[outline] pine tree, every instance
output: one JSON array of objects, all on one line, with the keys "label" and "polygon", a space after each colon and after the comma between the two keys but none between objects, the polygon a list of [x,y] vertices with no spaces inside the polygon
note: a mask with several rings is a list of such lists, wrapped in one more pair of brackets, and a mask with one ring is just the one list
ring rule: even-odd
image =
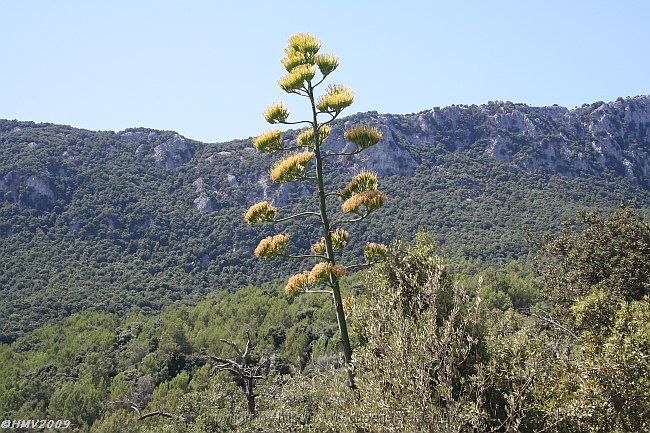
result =
[{"label": "pine tree", "polygon": [[[365,250],[365,263],[345,266],[337,263],[337,256],[347,245],[349,234],[343,227],[365,219],[385,203],[386,195],[378,189],[378,180],[376,174],[365,171],[358,172],[346,187],[339,191],[327,191],[324,177],[327,159],[355,155],[378,143],[383,135],[373,126],[357,125],[344,131],[344,137],[356,146],[351,152],[335,152],[327,150],[327,140],[334,122],[344,110],[352,104],[354,96],[351,90],[341,85],[329,85],[317,99],[316,92],[319,87],[339,65],[338,57],[330,54],[318,54],[322,43],[310,34],[299,33],[290,37],[282,63],[288,73],[278,81],[279,87],[286,92],[306,98],[309,102],[312,116],[309,120],[289,121],[289,111],[283,103],[274,104],[264,111],[264,118],[269,124],[307,125],[297,136],[295,143],[286,144],[279,129],[270,130],[254,139],[253,145],[260,152],[285,154],[272,167],[270,174],[272,180],[279,183],[296,182],[314,182],[318,193],[318,208],[314,211],[306,211],[284,217],[278,217],[278,210],[267,201],[257,203],[250,207],[245,216],[247,223],[278,222],[302,217],[320,219],[323,236],[311,248],[309,254],[289,254],[289,237],[285,234],[271,235],[260,242],[254,253],[256,257],[267,259],[283,257],[298,258],[308,257],[317,261],[311,270],[306,270],[291,277],[286,284],[285,291],[288,295],[300,292],[315,293],[329,293],[333,298],[345,361],[352,387],[354,383],[351,367],[352,353],[339,281],[349,271],[369,266],[381,259],[387,253],[387,246],[376,243],[367,243]],[[340,198],[342,218],[331,223],[334,210],[328,203],[328,198],[333,196]]]}]

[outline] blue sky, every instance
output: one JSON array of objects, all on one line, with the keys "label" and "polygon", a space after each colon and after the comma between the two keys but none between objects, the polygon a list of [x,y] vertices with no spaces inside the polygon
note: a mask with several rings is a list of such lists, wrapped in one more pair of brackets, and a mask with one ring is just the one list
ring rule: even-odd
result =
[{"label": "blue sky", "polygon": [[211,142],[253,136],[266,127],[260,113],[269,104],[283,99],[298,115],[304,100],[284,94],[275,84],[284,71],[279,63],[287,38],[295,32],[308,31],[323,40],[322,52],[338,53],[342,63],[330,81],[348,85],[356,91],[356,101],[348,113],[373,110],[394,113],[411,113],[437,106],[504,100],[540,105],[558,104],[572,107],[587,102],[650,93],[650,1],[379,1],[203,1],[0,1],[0,118],[60,123],[91,129],[118,130],[138,126],[175,130],[189,137]]}]

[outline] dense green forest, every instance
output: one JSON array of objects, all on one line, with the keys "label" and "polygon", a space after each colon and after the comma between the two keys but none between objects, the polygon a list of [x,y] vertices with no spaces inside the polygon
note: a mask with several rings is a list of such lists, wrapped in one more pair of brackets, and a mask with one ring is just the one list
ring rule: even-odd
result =
[{"label": "dense green forest", "polygon": [[[171,304],[194,305],[210,293],[259,284],[273,278],[288,276],[296,264],[254,261],[252,254],[256,239],[269,234],[268,228],[248,227],[241,218],[247,206],[263,197],[283,203],[288,212],[313,206],[311,191],[267,185],[262,181],[272,161],[255,152],[248,139],[210,145],[183,138],[173,132],[135,129],[118,133],[82,130],[58,125],[0,120],[0,341],[10,342],[34,328],[83,311],[150,315]],[[381,185],[391,199],[374,217],[371,224],[364,221],[350,241],[353,252],[369,240],[387,243],[399,237],[411,242],[418,231],[432,232],[442,253],[474,270],[531,259],[531,248],[525,241],[527,231],[536,234],[554,230],[578,209],[596,207],[605,210],[615,208],[623,200],[636,199],[641,212],[647,212],[648,190],[643,174],[627,177],[618,160],[596,173],[522,169],[517,159],[508,161],[487,155],[485,145],[497,134],[511,134],[508,130],[489,131],[481,124],[503,112],[524,112],[544,133],[540,139],[515,136],[518,155],[537,155],[543,146],[539,140],[553,140],[558,130],[567,136],[567,147],[598,162],[588,142],[593,138],[581,125],[605,107],[613,112],[626,144],[625,151],[644,159],[645,123],[626,122],[622,111],[601,103],[583,107],[572,133],[543,111],[520,104],[500,103],[483,106],[451,107],[433,110],[431,116],[460,112],[459,118],[436,120],[427,140],[412,131],[413,116],[385,116],[370,112],[341,120],[346,123],[362,121],[383,125],[391,144],[371,160],[339,164],[327,179],[329,186],[344,187],[351,171],[366,167],[380,171]],[[297,246],[308,248],[318,227],[301,227],[288,223],[278,229],[290,233]],[[209,206],[198,211],[197,200]]]},{"label": "dense green forest", "polygon": [[[286,296],[277,284],[245,287],[235,292],[218,291],[194,306],[169,305],[156,315],[79,312],[55,324],[45,326],[0,347],[0,411],[4,418],[69,419],[80,432],[128,432],[475,432],[636,432],[647,431],[650,414],[650,228],[643,214],[626,206],[612,213],[582,212],[554,234],[530,238],[535,258],[526,268],[517,263],[477,270],[462,261],[443,258],[431,235],[419,234],[413,242],[394,242],[385,263],[343,279],[355,353],[356,390],[350,393],[342,366],[331,299],[323,295]],[[252,345],[242,362],[258,368],[255,417],[249,412],[239,376],[221,368],[213,356],[235,359],[248,338]]]}]

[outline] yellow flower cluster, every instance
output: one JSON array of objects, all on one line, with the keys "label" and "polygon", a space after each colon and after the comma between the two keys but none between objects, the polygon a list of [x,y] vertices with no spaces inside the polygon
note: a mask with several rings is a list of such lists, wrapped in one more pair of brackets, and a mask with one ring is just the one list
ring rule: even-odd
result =
[{"label": "yellow flower cluster", "polygon": [[329,75],[332,72],[338,67],[339,63],[338,57],[330,54],[324,54],[315,56],[315,61],[322,75],[325,76]]},{"label": "yellow flower cluster", "polygon": [[[335,251],[344,249],[346,247],[349,234],[346,230],[342,229],[338,229],[331,233],[332,246]],[[321,237],[319,241],[315,244],[311,246],[311,251],[316,254],[321,254],[325,253],[326,249],[325,244],[325,238]]]},{"label": "yellow flower cluster", "polygon": [[304,271],[304,272],[294,275],[289,279],[285,287],[285,293],[288,295],[304,290],[308,287],[309,283],[309,271]]},{"label": "yellow flower cluster", "polygon": [[352,104],[354,97],[354,95],[352,91],[346,87],[341,85],[330,85],[327,89],[324,95],[322,95],[318,102],[317,107],[321,112],[338,113]]},{"label": "yellow flower cluster", "polygon": [[322,75],[327,76],[337,68],[339,64],[338,58],[334,55],[328,54],[316,55],[321,46],[320,41],[311,35],[303,33],[299,33],[290,37],[287,48],[285,48],[285,57],[280,61],[287,71],[291,73],[299,67],[317,65]]},{"label": "yellow flower cluster", "polygon": [[363,150],[376,144],[381,140],[382,136],[381,132],[376,128],[364,125],[358,125],[344,132],[344,137],[354,143],[358,148]]},{"label": "yellow flower cluster", "polygon": [[306,81],[311,81],[315,75],[315,70],[313,65],[304,64],[293,67],[292,70],[278,81],[278,85],[286,92],[291,92],[302,88]]},{"label": "yellow flower cluster", "polygon": [[270,175],[271,179],[276,182],[281,183],[293,181],[300,178],[311,160],[315,155],[315,153],[310,151],[297,153],[292,155],[275,163],[271,170]]},{"label": "yellow flower cluster", "polygon": [[311,35],[303,33],[299,33],[290,37],[287,48],[285,48],[285,57],[280,61],[288,72],[292,72],[297,67],[303,65],[314,65],[316,61],[316,54],[320,48],[320,41]]},{"label": "yellow flower cluster", "polygon": [[259,151],[267,153],[271,153],[281,149],[282,143],[281,130],[277,129],[268,131],[257,137],[253,141],[253,146]]},{"label": "yellow flower cluster", "polygon": [[337,278],[341,278],[345,274],[346,270],[345,266],[337,265],[333,265],[329,262],[321,262],[316,264],[309,273],[309,283],[314,284],[324,282],[329,282],[331,275]]},{"label": "yellow flower cluster", "polygon": [[283,103],[276,103],[268,108],[263,112],[263,116],[268,123],[273,124],[280,123],[286,121],[289,115],[289,111],[284,105]]},{"label": "yellow flower cluster", "polygon": [[378,180],[376,174],[366,171],[362,171],[355,175],[350,183],[344,189],[339,192],[342,199],[346,200],[355,194],[366,191],[378,190]]},{"label": "yellow flower cluster", "polygon": [[290,72],[297,66],[307,64],[314,64],[313,56],[294,51],[290,48],[286,48],[285,51],[286,56],[280,61],[288,72]]},{"label": "yellow flower cluster", "polygon": [[345,312],[349,312],[352,308],[356,300],[355,299],[353,296],[349,296],[351,297],[347,297],[342,300],[342,306]]},{"label": "yellow flower cluster", "polygon": [[317,53],[321,46],[321,42],[316,38],[310,34],[306,33],[298,33],[291,36],[288,41],[288,48],[294,52],[313,55]]},{"label": "yellow flower cluster", "polygon": [[281,234],[270,236],[265,238],[260,241],[254,252],[254,255],[259,258],[275,258],[281,256],[286,251],[288,239],[289,239],[287,235]]},{"label": "yellow flower cluster", "polygon": [[382,192],[375,190],[368,191],[364,191],[353,195],[342,203],[342,208],[343,212],[348,213],[353,212],[358,213],[361,206],[365,207],[367,213],[372,212],[382,206],[387,199],[386,195]]},{"label": "yellow flower cluster", "polygon": [[310,251],[315,254],[324,254],[326,250],[325,240],[322,236],[319,241],[311,246]]},{"label": "yellow flower cluster", "polygon": [[379,261],[385,258],[388,252],[388,248],[386,245],[379,243],[374,243],[371,242],[367,243],[364,251],[364,255],[367,262],[372,262]]},{"label": "yellow flower cluster", "polygon": [[244,218],[247,223],[252,223],[272,221],[275,217],[278,211],[267,201],[262,201],[251,206],[246,213]]},{"label": "yellow flower cluster", "polygon": [[[297,137],[297,141],[300,146],[310,147],[314,147],[314,137],[313,128],[309,128],[302,131]],[[319,144],[321,144],[326,140],[329,135],[331,131],[331,127],[328,125],[321,125],[318,130],[319,132]]]}]

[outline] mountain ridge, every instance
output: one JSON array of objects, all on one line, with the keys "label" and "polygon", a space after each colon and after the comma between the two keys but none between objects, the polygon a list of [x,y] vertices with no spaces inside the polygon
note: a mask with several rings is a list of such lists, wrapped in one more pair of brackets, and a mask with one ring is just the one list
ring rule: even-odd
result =
[{"label": "mountain ridge", "polygon": [[[265,198],[289,211],[313,206],[313,188],[293,183],[278,185],[268,180],[268,170],[276,157],[258,153],[251,145],[251,138],[219,143],[202,143],[173,132],[134,127],[120,132],[83,130],[61,125],[0,120],[0,287],[5,295],[0,305],[0,339],[9,340],[37,325],[86,309],[151,312],[175,302],[194,302],[212,291],[235,288],[289,275],[308,263],[260,262],[251,257],[257,240],[279,229],[291,235],[293,248],[308,248],[318,234],[315,227],[286,223],[278,227],[245,225],[242,216],[248,205]],[[334,128],[325,146],[335,152],[346,149],[341,130],[357,123],[371,123],[383,131],[383,141],[357,157],[331,159],[326,181],[329,188],[342,188],[358,169],[376,171],[390,200],[370,223],[363,221],[350,239],[351,251],[358,251],[366,240],[388,242],[398,237],[410,238],[420,230],[434,233],[444,253],[473,263],[496,264],[525,258],[532,252],[523,240],[525,231],[545,232],[577,210],[589,207],[614,208],[623,200],[636,199],[638,206],[647,211],[649,194],[650,96],[642,96],[597,103],[570,110],[560,107],[533,107],[509,102],[437,108],[410,115],[362,113],[342,119]],[[341,211],[333,197],[330,204],[333,214]],[[284,138],[290,142],[298,131],[287,131]]]}]

